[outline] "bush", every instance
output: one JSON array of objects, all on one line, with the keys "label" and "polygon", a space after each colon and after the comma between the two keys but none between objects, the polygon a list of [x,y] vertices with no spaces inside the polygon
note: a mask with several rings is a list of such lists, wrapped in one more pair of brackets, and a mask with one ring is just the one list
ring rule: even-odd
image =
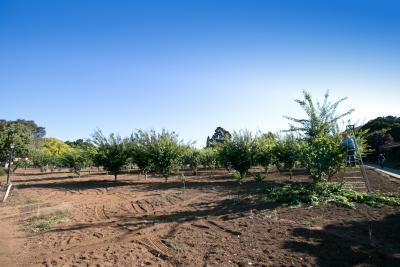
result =
[{"label": "bush", "polygon": [[219,151],[220,157],[224,159],[232,168],[238,172],[239,176],[239,180],[243,180],[251,166],[255,163],[255,155],[257,150],[257,146],[256,139],[250,132],[246,131],[241,131],[239,132],[234,132],[231,140],[226,141],[221,147]]},{"label": "bush", "polygon": [[178,168],[182,161],[183,155],[185,148],[182,141],[179,139],[177,134],[164,130],[158,134],[154,131],[149,132],[150,142],[148,148],[150,159],[156,171],[163,175],[167,183],[168,178],[172,173],[174,169]]},{"label": "bush", "polygon": [[62,158],[62,162],[67,164],[71,169],[71,171],[72,171],[80,177],[82,169],[89,166],[91,162],[89,155],[82,149],[78,148],[74,148],[64,153],[64,154]]},{"label": "bush", "polygon": [[378,192],[372,193],[357,192],[353,190],[342,188],[340,184],[336,183],[303,184],[297,183],[282,183],[280,184],[272,184],[267,186],[264,191],[265,196],[268,198],[281,203],[292,205],[306,204],[316,206],[322,203],[326,203],[330,202],[349,207],[354,207],[354,203],[363,203],[371,206],[380,207],[384,205],[400,206],[400,195],[391,193],[382,193]]},{"label": "bush", "polygon": [[292,135],[288,135],[283,138],[278,139],[275,144],[273,148],[274,162],[278,169],[280,170],[283,168],[289,170],[290,174],[290,178],[292,178],[292,171],[296,164],[300,162],[303,158],[303,152],[305,147],[303,142],[297,139]]},{"label": "bush", "polygon": [[204,167],[208,168],[209,169],[215,169],[218,165],[218,150],[214,148],[210,147],[199,150],[201,151],[200,152],[200,164]]},{"label": "bush", "polygon": [[269,167],[273,160],[273,151],[275,144],[275,136],[272,134],[266,134],[257,138],[256,153],[255,158],[256,164],[262,165],[267,173]]},{"label": "bush", "polygon": [[199,166],[201,161],[200,156],[200,151],[194,147],[188,146],[184,151],[182,163],[185,166],[189,165],[193,175],[197,175],[197,171],[198,167]]}]

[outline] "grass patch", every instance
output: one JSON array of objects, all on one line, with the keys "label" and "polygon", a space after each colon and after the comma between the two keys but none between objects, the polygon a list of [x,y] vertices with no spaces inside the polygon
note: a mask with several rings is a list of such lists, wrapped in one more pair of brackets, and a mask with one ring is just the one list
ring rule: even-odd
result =
[{"label": "grass patch", "polygon": [[353,208],[355,203],[362,203],[376,207],[381,207],[385,205],[400,206],[400,195],[393,193],[385,193],[375,192],[370,194],[362,192],[358,192],[351,189],[343,189],[340,184],[336,183],[305,184],[297,183],[282,183],[280,184],[272,184],[265,187],[263,193],[267,199],[271,199],[277,202],[291,206],[305,204],[313,206],[317,206],[322,203],[335,203],[344,206]]},{"label": "grass patch", "polygon": [[69,214],[69,210],[66,209],[62,211],[57,211],[51,214],[44,216],[39,217],[35,217],[29,220],[28,222],[30,226],[29,228],[30,232],[37,234],[51,229],[53,226],[63,221]]}]

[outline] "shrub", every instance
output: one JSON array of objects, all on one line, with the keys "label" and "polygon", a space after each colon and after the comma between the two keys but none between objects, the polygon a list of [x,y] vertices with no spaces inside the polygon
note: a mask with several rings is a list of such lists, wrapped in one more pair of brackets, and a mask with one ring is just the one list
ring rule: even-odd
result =
[{"label": "shrub", "polygon": [[182,163],[186,166],[189,165],[190,168],[193,174],[193,175],[197,175],[197,170],[201,160],[200,157],[200,151],[197,149],[193,147],[188,146],[184,151]]},{"label": "shrub", "polygon": [[292,178],[292,171],[295,166],[295,164],[300,162],[303,158],[303,151],[305,147],[301,141],[297,139],[292,135],[290,134],[277,140],[273,149],[274,162],[280,171],[283,168],[288,169],[290,173],[290,178]]},{"label": "shrub", "polygon": [[244,179],[248,171],[255,161],[255,156],[257,148],[256,138],[248,131],[241,131],[239,132],[234,132],[231,140],[226,141],[221,147],[219,151],[221,157],[225,159],[230,166],[239,173],[239,179],[242,180]]},{"label": "shrub", "polygon": [[175,168],[178,168],[181,162],[185,148],[182,141],[178,139],[178,135],[173,132],[169,132],[165,130],[158,134],[154,130],[149,133],[150,138],[149,149],[149,154],[152,162],[156,171],[163,175],[167,183],[169,175],[170,176]]},{"label": "shrub", "polygon": [[268,171],[268,166],[272,163],[273,159],[273,151],[275,144],[275,136],[272,134],[266,134],[257,138],[256,151],[255,159],[256,163],[264,167],[266,172]]},{"label": "shrub", "polygon": [[392,193],[382,193],[378,192],[372,193],[359,192],[349,189],[343,189],[340,184],[336,183],[303,184],[297,183],[282,183],[280,184],[271,184],[266,187],[264,191],[265,196],[268,198],[284,204],[293,205],[306,204],[316,206],[322,203],[326,203],[330,202],[349,207],[354,207],[354,203],[363,203],[371,206],[380,207],[384,205],[400,206],[400,195]]},{"label": "shrub", "polygon": [[206,148],[204,148],[200,150],[200,155],[199,160],[200,158],[200,164],[205,167],[211,169],[215,169],[218,165],[218,150],[214,148],[210,147]]},{"label": "shrub", "polygon": [[62,162],[67,164],[71,169],[71,171],[72,171],[80,177],[82,169],[89,166],[91,162],[90,157],[83,149],[78,148],[74,148],[64,153],[64,154],[62,158]]}]

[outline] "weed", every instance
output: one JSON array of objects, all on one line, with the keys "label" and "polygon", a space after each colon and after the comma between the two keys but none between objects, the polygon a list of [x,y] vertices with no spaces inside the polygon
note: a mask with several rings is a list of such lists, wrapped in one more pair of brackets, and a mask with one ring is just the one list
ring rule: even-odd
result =
[{"label": "weed", "polygon": [[69,212],[67,209],[62,211],[57,211],[53,213],[46,216],[39,217],[35,217],[27,222],[30,224],[30,232],[37,234],[48,230],[52,228],[55,225],[61,222],[68,216]]}]

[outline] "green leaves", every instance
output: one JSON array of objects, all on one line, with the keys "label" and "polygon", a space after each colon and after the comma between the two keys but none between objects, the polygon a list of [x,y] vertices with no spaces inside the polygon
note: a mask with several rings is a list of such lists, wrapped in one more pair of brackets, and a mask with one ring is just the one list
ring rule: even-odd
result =
[{"label": "green leaves", "polygon": [[289,205],[307,204],[312,206],[316,206],[322,203],[327,203],[329,202],[348,207],[353,208],[355,203],[363,203],[371,206],[380,207],[384,205],[400,206],[400,195],[391,193],[383,193],[377,192],[371,193],[359,192],[349,189],[345,189],[341,188],[340,184],[334,183],[306,184],[297,183],[282,183],[280,184],[271,184],[266,187],[263,192],[266,197],[275,201]]},{"label": "green leaves", "polygon": [[338,131],[337,121],[343,117],[352,113],[353,109],[339,115],[336,114],[336,110],[339,104],[343,102],[347,98],[343,98],[333,103],[329,102],[329,94],[326,92],[322,105],[320,102],[314,103],[311,96],[308,92],[303,91],[304,100],[295,100],[303,109],[307,116],[305,119],[297,119],[290,117],[285,117],[301,126],[295,126],[290,124],[290,131],[295,131],[301,134],[306,142],[303,159],[309,172],[315,183],[319,182],[326,178],[331,176],[344,166],[344,151],[341,145],[340,137]]},{"label": "green leaves", "polygon": [[132,135],[131,138],[129,148],[129,152],[132,157],[133,163],[137,164],[141,171],[146,175],[149,170],[154,170],[162,174],[167,182],[169,176],[172,174],[173,170],[179,167],[182,161],[186,147],[176,133],[164,130],[160,133],[156,133],[154,130],[148,131],[139,131]]},{"label": "green leaves", "polygon": [[118,135],[112,133],[106,138],[100,130],[95,132],[92,136],[92,141],[97,147],[97,153],[95,156],[95,163],[99,166],[103,166],[104,169],[114,175],[116,183],[117,176],[120,172],[123,166],[127,164],[129,157],[127,146],[127,140],[122,138]]},{"label": "green leaves", "polygon": [[255,162],[255,157],[257,150],[257,142],[256,137],[252,135],[249,131],[241,131],[239,132],[234,132],[232,138],[228,140],[220,147],[219,151],[219,155],[221,159],[225,164],[230,166],[239,173],[240,181],[244,178],[250,168]]}]

